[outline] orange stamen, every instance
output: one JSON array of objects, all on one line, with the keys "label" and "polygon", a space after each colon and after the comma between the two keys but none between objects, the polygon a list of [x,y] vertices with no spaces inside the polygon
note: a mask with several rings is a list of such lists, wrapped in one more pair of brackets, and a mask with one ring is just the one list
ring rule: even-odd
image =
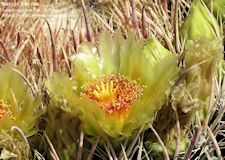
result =
[{"label": "orange stamen", "polygon": [[8,115],[9,117],[13,117],[12,112],[11,112],[8,104],[7,104],[2,100],[0,100],[0,120],[3,116]]},{"label": "orange stamen", "polygon": [[142,89],[136,82],[137,81],[132,81],[128,78],[124,76],[118,76],[112,75],[114,76],[106,76],[101,78],[95,82],[85,86],[82,93],[87,96],[92,100],[96,102],[106,113],[110,115],[114,114],[123,113],[128,110],[131,106],[132,101],[140,99],[141,95]]}]

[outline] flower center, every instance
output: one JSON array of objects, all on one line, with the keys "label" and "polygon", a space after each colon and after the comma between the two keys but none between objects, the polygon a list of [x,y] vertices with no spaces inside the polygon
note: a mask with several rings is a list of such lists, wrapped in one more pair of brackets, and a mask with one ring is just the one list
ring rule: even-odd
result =
[{"label": "flower center", "polygon": [[128,78],[124,76],[118,76],[112,75],[114,76],[105,76],[101,78],[95,82],[88,85],[84,87],[83,94],[88,96],[89,98],[98,103],[101,108],[107,113],[105,114],[113,114],[122,113],[130,108],[133,100],[139,100],[141,96],[142,90],[142,88],[138,85],[136,81],[132,81]]},{"label": "flower center", "polygon": [[11,110],[10,112],[9,105],[7,104],[2,100],[0,100],[0,120],[4,115],[8,115],[10,118],[14,118],[13,117]]}]

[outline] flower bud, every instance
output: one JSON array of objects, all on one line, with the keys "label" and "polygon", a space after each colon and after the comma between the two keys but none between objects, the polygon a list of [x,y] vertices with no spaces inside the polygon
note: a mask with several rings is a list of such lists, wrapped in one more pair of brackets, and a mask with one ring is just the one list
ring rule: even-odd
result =
[{"label": "flower bud", "polygon": [[201,38],[209,39],[210,40],[215,39],[215,37],[221,37],[220,28],[218,24],[218,23],[214,17],[210,12],[206,6],[203,2],[199,0],[195,0],[192,4],[189,14],[181,27],[180,33],[181,39],[184,43],[185,42],[188,40],[197,40]]}]

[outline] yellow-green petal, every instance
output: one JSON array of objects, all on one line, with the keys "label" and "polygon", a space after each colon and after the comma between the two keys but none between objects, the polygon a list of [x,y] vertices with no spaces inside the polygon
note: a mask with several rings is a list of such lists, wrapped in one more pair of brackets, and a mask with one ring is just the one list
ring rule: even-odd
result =
[{"label": "yellow-green petal", "polygon": [[191,40],[197,40],[202,37],[212,40],[213,39],[216,37],[221,37],[220,28],[217,21],[214,17],[210,12],[204,3],[200,0],[194,0],[194,1],[192,4],[189,15],[188,15],[180,29],[180,34],[182,41]]},{"label": "yellow-green petal", "polygon": [[154,38],[150,38],[152,39],[148,39],[145,43],[145,52],[149,60],[151,65],[153,66],[158,63],[161,59],[171,54],[158,40]]},{"label": "yellow-green petal", "polygon": [[72,75],[76,81],[81,86],[86,82],[91,80],[102,74],[100,60],[98,56],[97,48],[93,45],[89,43],[83,43],[78,52],[72,56],[70,58],[73,64],[74,69],[73,71],[73,75]]},{"label": "yellow-green petal", "polygon": [[3,115],[4,116],[0,118],[0,130],[4,129],[8,129],[12,127],[13,126],[18,126],[26,136],[34,134],[36,122],[39,117],[43,112],[40,107],[41,105],[41,99],[39,95],[35,98],[33,97],[29,87],[22,77],[18,72],[19,68],[14,66],[13,64],[7,64],[0,69],[0,99],[2,103],[1,107],[6,106],[8,110],[11,113]]},{"label": "yellow-green petal", "polygon": [[213,12],[216,18],[218,17],[219,18],[221,17],[224,21],[225,19],[225,0],[205,0],[205,2],[209,8],[209,9],[213,9]]}]

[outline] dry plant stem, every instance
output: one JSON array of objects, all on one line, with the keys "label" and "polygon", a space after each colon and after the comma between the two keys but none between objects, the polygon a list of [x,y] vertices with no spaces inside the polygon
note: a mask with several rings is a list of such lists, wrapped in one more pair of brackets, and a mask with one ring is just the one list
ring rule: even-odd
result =
[{"label": "dry plant stem", "polygon": [[52,155],[52,156],[54,159],[55,160],[60,160],[59,156],[58,156],[56,151],[53,145],[48,137],[46,133],[44,133],[44,135],[45,139],[46,139],[51,151]]},{"label": "dry plant stem", "polygon": [[77,160],[81,160],[82,156],[83,146],[84,134],[82,130],[81,130],[80,134],[79,145],[77,156]]},{"label": "dry plant stem", "polygon": [[177,112],[177,110],[175,111],[176,121],[176,127],[177,131],[176,140],[176,149],[174,155],[173,160],[177,160],[178,159],[180,144],[180,140],[181,136],[180,138],[181,131],[180,127],[179,116]]},{"label": "dry plant stem", "polygon": [[196,127],[195,129],[195,133],[193,137],[190,145],[185,154],[184,159],[185,160],[189,160],[190,154],[191,156],[192,150],[193,150],[195,145],[199,138],[202,130],[202,127]]},{"label": "dry plant stem", "polygon": [[99,142],[100,137],[98,137],[95,142],[92,146],[91,150],[87,158],[87,160],[91,160],[95,151],[96,148]]},{"label": "dry plant stem", "polygon": [[93,38],[91,33],[90,26],[88,22],[87,10],[85,5],[84,0],[81,0],[81,3],[84,16],[86,28],[87,34],[87,40],[91,42],[93,41]]},{"label": "dry plant stem", "polygon": [[[53,66],[52,65],[54,73],[56,70],[57,72],[57,67],[58,69],[57,64],[57,57],[56,53],[55,44],[53,37],[52,30],[48,21],[46,21],[48,20],[44,18],[44,19],[46,22],[49,30],[51,41],[52,52],[52,56]],[[50,76],[52,73],[52,71],[50,71]]]},{"label": "dry plant stem", "polygon": [[149,126],[151,130],[152,130],[156,137],[163,149],[164,157],[165,160],[170,160],[168,152],[165,145],[164,144],[162,140],[157,132],[150,123]]},{"label": "dry plant stem", "polygon": [[211,130],[207,125],[207,132],[213,143],[214,144],[214,148],[215,148],[218,160],[222,160],[221,151],[216,139]]}]

